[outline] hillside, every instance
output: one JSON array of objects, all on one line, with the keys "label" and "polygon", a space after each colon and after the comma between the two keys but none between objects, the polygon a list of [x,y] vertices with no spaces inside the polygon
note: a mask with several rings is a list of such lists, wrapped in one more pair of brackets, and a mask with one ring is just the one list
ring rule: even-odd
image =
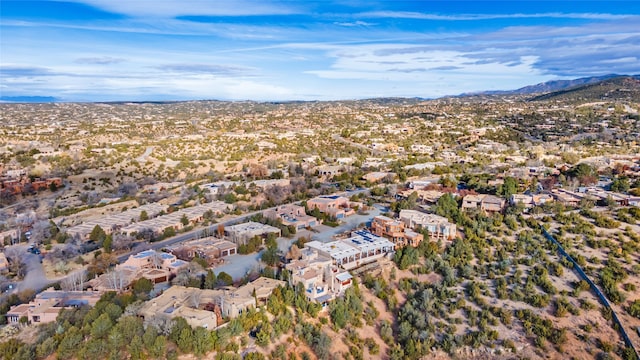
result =
[{"label": "hillside", "polygon": [[617,101],[621,100],[634,101],[640,101],[640,77],[636,76],[623,76],[609,79],[595,83],[579,86],[564,90],[557,91],[533,97],[528,101],[558,100],[563,101]]}]

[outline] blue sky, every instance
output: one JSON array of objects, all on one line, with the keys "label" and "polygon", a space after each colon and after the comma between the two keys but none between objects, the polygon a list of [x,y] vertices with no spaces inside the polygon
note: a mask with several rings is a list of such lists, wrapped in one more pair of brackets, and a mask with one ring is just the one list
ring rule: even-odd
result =
[{"label": "blue sky", "polygon": [[229,100],[324,100],[381,97],[436,97],[476,91],[513,89],[550,80],[609,74],[640,74],[640,1],[371,1],[349,0],[324,1],[212,0],[87,0],[51,1],[0,0],[0,96],[52,96],[65,101],[160,100],[214,99]]}]

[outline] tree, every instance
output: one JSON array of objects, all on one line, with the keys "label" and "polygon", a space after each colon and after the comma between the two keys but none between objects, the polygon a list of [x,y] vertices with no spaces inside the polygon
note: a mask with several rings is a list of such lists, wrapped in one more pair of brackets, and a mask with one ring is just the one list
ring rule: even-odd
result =
[{"label": "tree", "polygon": [[278,263],[279,259],[278,252],[278,248],[276,247],[272,247],[270,246],[262,253],[261,260],[266,264],[270,266],[274,266]]},{"label": "tree", "polygon": [[107,236],[105,232],[99,225],[95,225],[95,226],[91,232],[89,238],[90,240],[96,242],[94,243],[102,244],[106,237]]},{"label": "tree", "polygon": [[451,221],[453,221],[457,218],[459,213],[458,204],[455,198],[451,194],[447,193],[440,197],[436,203],[435,210],[436,214],[442,216],[447,217]]},{"label": "tree", "polygon": [[111,235],[107,235],[104,240],[102,244],[103,250],[104,248],[105,253],[111,253],[112,251],[113,239]]},{"label": "tree", "polygon": [[216,276],[210,268],[205,276],[204,283],[204,288],[207,289],[214,289],[217,283],[217,279]]},{"label": "tree", "polygon": [[62,281],[61,286],[62,289],[68,291],[81,291],[86,280],[86,272],[83,270],[78,270],[70,274]]},{"label": "tree", "polygon": [[187,226],[189,224],[189,220],[186,215],[187,214],[183,214],[183,215],[180,220],[182,224],[182,225]]},{"label": "tree", "polygon": [[233,279],[228,273],[224,272],[220,272],[217,276],[217,284],[220,286],[228,286],[233,284]]},{"label": "tree", "polygon": [[612,182],[611,187],[611,191],[619,192],[623,193],[629,191],[630,187],[630,183],[626,177],[618,177]]},{"label": "tree", "polygon": [[163,237],[166,238],[172,237],[176,235],[176,232],[174,228],[170,226],[170,227],[165,228],[163,232]]},{"label": "tree", "polygon": [[506,199],[509,199],[513,194],[517,193],[517,190],[518,184],[516,179],[512,177],[505,177],[503,184],[500,186],[497,193]]},{"label": "tree", "polygon": [[139,221],[144,221],[149,219],[149,218],[148,214],[146,210],[142,210],[140,213],[139,217]]},{"label": "tree", "polygon": [[637,318],[640,318],[640,300],[635,300],[630,304],[629,309],[629,314]]},{"label": "tree", "polygon": [[101,339],[106,338],[106,337],[110,330],[113,325],[110,318],[107,314],[104,313],[95,320],[91,326],[91,337]]},{"label": "tree", "polygon": [[140,278],[133,283],[132,287],[133,291],[138,298],[144,299],[148,298],[149,293],[152,291],[154,286],[152,281],[148,279],[143,277],[144,278]]}]

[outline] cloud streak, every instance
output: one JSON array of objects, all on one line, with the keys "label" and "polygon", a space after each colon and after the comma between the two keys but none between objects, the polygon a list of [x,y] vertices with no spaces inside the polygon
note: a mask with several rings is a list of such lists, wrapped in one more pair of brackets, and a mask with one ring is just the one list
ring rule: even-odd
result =
[{"label": "cloud streak", "polygon": [[374,11],[370,12],[364,12],[356,14],[357,17],[364,18],[382,18],[405,19],[430,20],[441,21],[471,21],[486,20],[509,19],[534,19],[545,18],[568,19],[605,20],[615,20],[624,19],[636,15],[630,14],[587,13],[561,13],[557,12],[547,13],[534,13],[528,14],[524,13],[512,14],[471,14],[445,15],[423,12],[393,11]]},{"label": "cloud streak", "polygon": [[518,11],[509,12],[492,2],[477,12],[443,11],[438,3],[431,4],[427,13],[423,2],[374,2],[365,6],[358,2],[331,1],[321,2],[250,0],[183,0],[141,1],[71,0],[94,8],[89,17],[75,16],[71,21],[65,13],[68,2],[55,2],[60,8],[60,13],[28,15],[34,4],[24,4],[24,15],[10,17],[3,12],[0,69],[0,87],[4,95],[44,94],[72,100],[136,100],[205,98],[273,100],[357,98],[379,96],[422,96],[429,97],[475,91],[517,88],[543,81],[609,73],[640,73],[640,7],[602,11],[601,3],[573,2],[571,12],[547,11],[556,5],[531,6],[515,2],[509,5]]},{"label": "cloud streak", "polygon": [[125,61],[125,59],[120,58],[116,58],[108,56],[102,56],[100,57],[85,57],[76,59],[75,62],[79,64],[87,64],[104,65],[117,64]]}]

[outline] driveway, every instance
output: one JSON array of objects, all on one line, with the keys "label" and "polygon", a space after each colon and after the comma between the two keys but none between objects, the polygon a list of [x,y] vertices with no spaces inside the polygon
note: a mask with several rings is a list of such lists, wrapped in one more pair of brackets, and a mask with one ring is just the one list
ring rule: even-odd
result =
[{"label": "driveway", "polygon": [[321,228],[321,232],[312,234],[311,237],[312,240],[316,240],[322,242],[328,242],[333,240],[332,236],[354,229],[359,225],[363,223],[367,223],[371,222],[374,217],[381,214],[381,210],[377,207],[373,207],[368,210],[368,214],[364,215],[356,214],[348,217],[342,220],[343,222],[338,226],[334,228],[329,227],[321,225],[318,229],[319,231]]},{"label": "driveway", "polygon": [[24,262],[26,265],[26,275],[22,281],[18,282],[17,287],[17,291],[21,291],[29,289],[33,289],[37,292],[52,282],[51,280],[47,279],[41,262],[40,261],[40,255],[33,254],[26,251],[26,246],[20,246],[20,250],[24,257]]}]

